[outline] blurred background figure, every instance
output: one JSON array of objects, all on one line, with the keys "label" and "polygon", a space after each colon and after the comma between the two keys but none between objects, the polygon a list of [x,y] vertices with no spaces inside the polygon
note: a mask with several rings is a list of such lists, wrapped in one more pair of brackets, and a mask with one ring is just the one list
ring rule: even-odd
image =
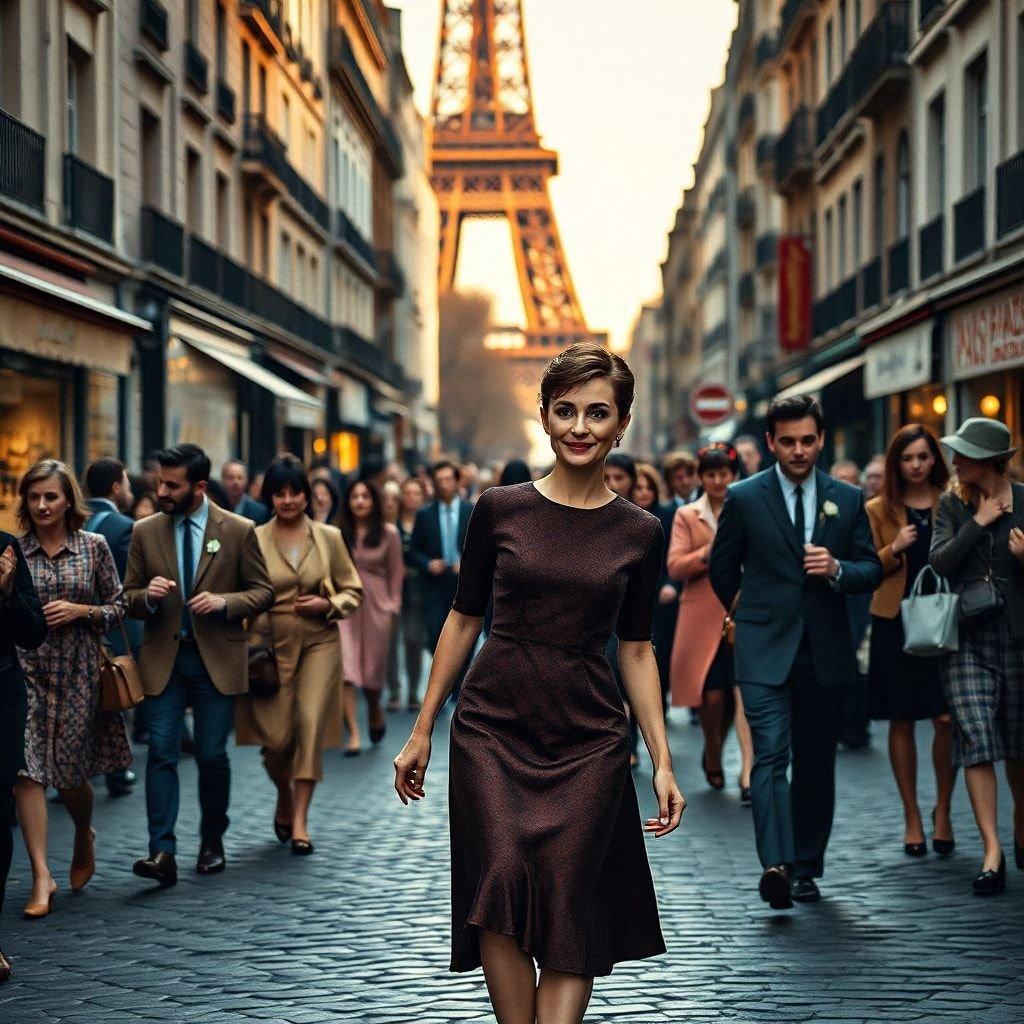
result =
[{"label": "blurred background figure", "polygon": [[398,628],[394,631],[389,662],[389,711],[400,711],[402,706],[402,695],[399,650],[403,656],[407,690],[406,707],[407,711],[418,711],[420,707],[419,692],[422,674],[424,635],[422,579],[420,568],[412,556],[411,545],[417,514],[426,502],[426,492],[420,477],[413,476],[406,479],[401,486],[400,508],[396,524],[401,540],[405,570],[402,593],[402,607],[398,619]]},{"label": "blurred background figure", "polygon": [[629,499],[633,488],[637,481],[637,471],[635,458],[627,453],[613,450],[606,458],[604,474],[605,484],[619,496]]},{"label": "blurred background figure", "polygon": [[513,458],[509,460],[502,469],[498,482],[500,486],[506,486],[529,482],[532,478],[532,473],[528,464],[522,459]]},{"label": "blurred background figure", "polygon": [[311,482],[311,498],[309,506],[309,515],[315,521],[321,523],[332,524],[336,522],[340,501],[340,495],[332,479],[326,475],[314,477]]},{"label": "blurred background figure", "polygon": [[261,503],[248,495],[247,490],[249,484],[249,477],[246,465],[241,460],[230,460],[222,466],[220,483],[226,498],[226,510],[242,516],[259,525],[268,521],[271,512]]},{"label": "blurred background figure", "polygon": [[757,439],[750,435],[743,435],[735,439],[733,446],[738,453],[742,466],[742,473],[743,477],[749,477],[759,472],[762,467],[763,457],[761,445]]},{"label": "blurred background figure", "polygon": [[[696,500],[700,493],[697,472],[697,461],[694,455],[688,451],[680,450],[671,453],[664,458],[662,465],[665,480],[668,490],[668,500],[676,508]],[[666,538],[670,535],[666,532]]]},{"label": "blurred background figure", "polygon": [[865,500],[869,500],[881,493],[884,485],[885,469],[885,454],[874,454],[865,467],[863,474],[863,488]]},{"label": "blurred background figure", "polygon": [[830,475],[834,478],[855,487],[861,487],[861,474],[858,465],[851,459],[844,458],[837,461],[831,466]]}]

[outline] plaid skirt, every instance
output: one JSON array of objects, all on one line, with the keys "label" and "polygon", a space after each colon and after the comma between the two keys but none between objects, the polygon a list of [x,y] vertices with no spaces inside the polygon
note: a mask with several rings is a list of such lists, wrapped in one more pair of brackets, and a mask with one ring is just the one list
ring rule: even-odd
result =
[{"label": "plaid skirt", "polygon": [[991,622],[960,630],[960,650],[942,659],[941,672],[946,696],[953,719],[953,764],[959,768],[1006,759],[1024,760],[1024,646],[1011,640],[1007,619],[1004,615]]}]

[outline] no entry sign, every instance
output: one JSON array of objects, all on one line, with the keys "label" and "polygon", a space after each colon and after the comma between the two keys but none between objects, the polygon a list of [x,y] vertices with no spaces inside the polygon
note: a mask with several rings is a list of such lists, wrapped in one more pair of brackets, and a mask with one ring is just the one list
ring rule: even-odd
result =
[{"label": "no entry sign", "polygon": [[693,420],[699,425],[705,427],[713,427],[729,419],[734,413],[734,400],[731,390],[723,384],[707,383],[698,385],[690,393],[690,409]]}]

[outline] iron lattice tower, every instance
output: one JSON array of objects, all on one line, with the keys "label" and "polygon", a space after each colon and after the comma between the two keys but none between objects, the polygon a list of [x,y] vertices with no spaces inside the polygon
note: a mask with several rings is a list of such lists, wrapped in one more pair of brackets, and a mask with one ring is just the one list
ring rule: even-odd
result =
[{"label": "iron lattice tower", "polygon": [[433,99],[433,182],[440,203],[440,288],[453,288],[463,220],[468,217],[506,218],[511,230],[516,268],[527,319],[526,329],[500,328],[496,334],[508,337],[508,345],[495,346],[515,360],[547,360],[567,344],[587,338],[606,343],[608,335],[589,331],[572,281],[551,204],[547,180],[558,171],[558,153],[542,146],[535,124],[521,0],[442,0],[442,18]]}]

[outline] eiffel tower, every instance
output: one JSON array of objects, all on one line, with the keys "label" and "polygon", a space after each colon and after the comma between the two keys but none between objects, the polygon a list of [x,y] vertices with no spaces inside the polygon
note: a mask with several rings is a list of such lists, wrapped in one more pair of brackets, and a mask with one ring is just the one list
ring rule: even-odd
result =
[{"label": "eiffel tower", "polygon": [[542,146],[534,118],[521,0],[442,0],[442,20],[432,107],[433,125],[432,178],[440,202],[440,288],[447,291],[454,286],[462,223],[466,217],[505,218],[510,225],[518,280],[527,318],[526,328],[496,327],[488,339],[488,346],[525,365],[523,377],[535,383],[536,361],[547,361],[572,342],[591,338],[607,345],[607,335],[587,328],[560,239],[548,190],[548,179],[558,171],[558,154]]}]

